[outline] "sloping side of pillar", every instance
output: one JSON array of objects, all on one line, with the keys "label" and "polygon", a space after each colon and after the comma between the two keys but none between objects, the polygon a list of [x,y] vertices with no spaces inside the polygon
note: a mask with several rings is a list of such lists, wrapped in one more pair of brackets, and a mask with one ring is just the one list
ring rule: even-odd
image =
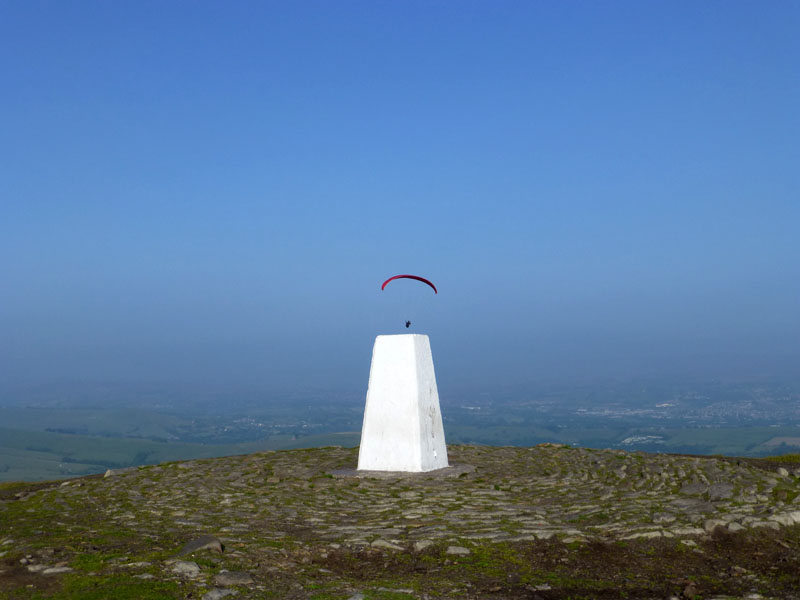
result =
[{"label": "sloping side of pillar", "polygon": [[359,454],[358,470],[422,472],[448,467],[447,454],[432,357],[428,336],[416,334],[378,336],[374,345]]}]

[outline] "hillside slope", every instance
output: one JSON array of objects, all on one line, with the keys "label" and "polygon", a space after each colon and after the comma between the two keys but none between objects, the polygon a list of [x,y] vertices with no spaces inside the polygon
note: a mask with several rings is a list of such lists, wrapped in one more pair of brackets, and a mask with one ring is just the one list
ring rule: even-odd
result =
[{"label": "hillside slope", "polygon": [[363,598],[637,598],[746,596],[755,593],[779,598],[800,597],[800,485],[797,466],[753,460],[649,454],[543,445],[531,448],[450,446],[450,464],[468,466],[441,473],[381,477],[339,472],[356,466],[357,450],[337,448],[285,451],[148,466],[100,477],[41,484],[6,484],[0,488],[0,599],[21,598],[273,598],[354,599]]}]

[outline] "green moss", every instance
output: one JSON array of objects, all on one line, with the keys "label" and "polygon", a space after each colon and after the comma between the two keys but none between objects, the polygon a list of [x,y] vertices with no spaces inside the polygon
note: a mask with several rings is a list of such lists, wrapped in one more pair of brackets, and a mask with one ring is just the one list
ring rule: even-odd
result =
[{"label": "green moss", "polygon": [[402,592],[385,591],[385,590],[380,591],[374,590],[376,591],[371,591],[365,594],[365,599],[369,600],[373,599],[378,600],[407,600],[410,598],[416,598],[416,595]]},{"label": "green moss", "polygon": [[5,493],[9,494],[14,493],[28,489],[32,487],[32,484],[27,482],[15,482],[0,482],[0,493]]},{"label": "green moss", "polygon": [[161,600],[169,598],[184,598],[186,594],[186,589],[173,582],[154,580],[139,580],[120,575],[104,576],[90,576],[74,574],[64,577],[62,590],[56,596],[63,600],[106,600],[110,598],[117,600]]},{"label": "green moss", "polygon": [[87,554],[79,554],[75,559],[70,562],[70,566],[75,569],[81,571],[97,571],[102,569],[108,559],[112,557],[112,555],[95,554]]},{"label": "green moss", "polygon": [[[539,583],[547,583],[553,587],[566,589],[575,588],[583,590],[596,590],[598,591],[618,587],[612,582],[586,579],[570,575],[566,572],[556,571],[551,571],[538,574]],[[568,596],[571,598],[579,598],[583,597],[590,598],[595,596]]]},{"label": "green moss", "polygon": [[800,454],[795,453],[793,454],[789,454],[774,456],[765,457],[764,460],[781,463],[795,463],[800,462]]}]

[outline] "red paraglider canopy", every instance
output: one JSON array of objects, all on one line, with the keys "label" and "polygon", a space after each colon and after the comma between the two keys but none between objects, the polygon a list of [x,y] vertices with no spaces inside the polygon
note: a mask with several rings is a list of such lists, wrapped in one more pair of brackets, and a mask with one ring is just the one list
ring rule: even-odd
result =
[{"label": "red paraglider canopy", "polygon": [[424,278],[418,276],[407,274],[402,274],[391,277],[385,281],[383,283],[381,287],[382,291],[386,286],[387,284],[393,280],[403,278],[413,279],[419,281],[428,285],[438,294],[438,292],[434,284],[430,281]]}]

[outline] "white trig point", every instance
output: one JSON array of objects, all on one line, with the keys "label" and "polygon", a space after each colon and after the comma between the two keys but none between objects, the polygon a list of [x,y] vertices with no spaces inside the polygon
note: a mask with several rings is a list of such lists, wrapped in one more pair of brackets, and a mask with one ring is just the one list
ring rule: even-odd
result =
[{"label": "white trig point", "polygon": [[374,344],[357,470],[424,472],[448,467],[448,460],[430,344],[427,334],[379,335]]}]

